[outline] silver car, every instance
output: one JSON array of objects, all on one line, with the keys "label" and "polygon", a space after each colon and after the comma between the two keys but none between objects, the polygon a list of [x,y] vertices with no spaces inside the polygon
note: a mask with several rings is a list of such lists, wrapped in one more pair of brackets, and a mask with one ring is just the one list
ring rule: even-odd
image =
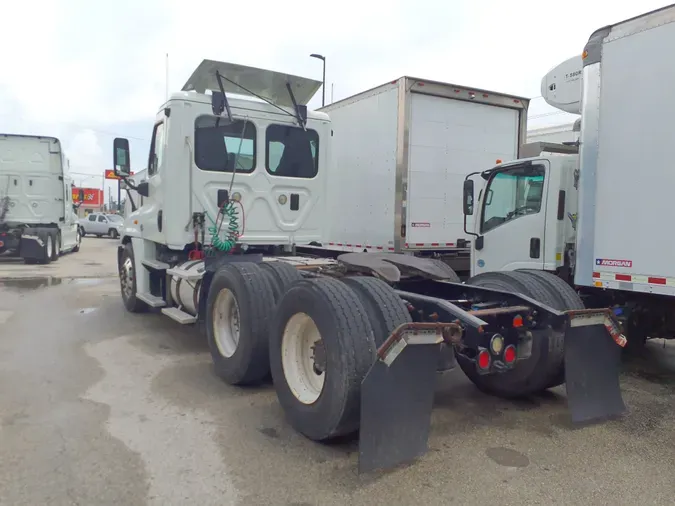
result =
[{"label": "silver car", "polygon": [[116,240],[120,236],[120,232],[123,225],[123,217],[114,214],[92,213],[80,220],[81,235],[84,236],[88,234],[98,236],[96,237],[108,236]]}]

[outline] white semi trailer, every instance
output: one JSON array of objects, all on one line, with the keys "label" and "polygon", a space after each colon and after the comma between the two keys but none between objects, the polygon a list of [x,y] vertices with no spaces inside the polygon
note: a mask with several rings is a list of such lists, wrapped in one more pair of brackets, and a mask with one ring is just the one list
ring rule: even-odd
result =
[{"label": "white semi trailer", "polygon": [[[577,289],[586,307],[611,307],[626,329],[629,348],[640,348],[648,337],[671,338],[675,335],[675,265],[670,257],[675,249],[675,236],[664,230],[675,174],[671,169],[672,119],[675,115],[675,65],[662,55],[664,48],[675,47],[675,6],[670,6],[597,30],[590,38],[581,57],[573,58],[552,70],[542,81],[542,94],[550,105],[582,116],[578,147],[537,142],[522,149],[525,158],[501,164],[481,173],[485,182],[473,210],[473,182],[465,182],[466,211],[475,218],[472,274],[486,280],[500,277],[491,271],[530,270],[553,273]],[[515,290],[528,294],[522,287],[511,286]],[[551,152],[568,153],[561,156],[551,156]],[[567,79],[573,73],[579,79]],[[576,300],[575,307],[584,307]]]},{"label": "white semi trailer", "polygon": [[[365,471],[395,465],[425,453],[439,359],[442,352],[455,354],[471,380],[489,393],[510,397],[528,395],[566,382],[569,407],[574,421],[586,421],[620,413],[625,409],[618,384],[619,349],[623,343],[611,311],[605,309],[560,311],[518,294],[455,282],[456,274],[446,263],[395,252],[349,252],[332,259],[298,252],[299,247],[324,242],[328,237],[323,225],[344,206],[328,201],[326,186],[331,181],[333,136],[347,137],[345,123],[337,132],[327,113],[308,111],[306,105],[322,83],[295,76],[205,59],[183,88],[160,107],[154,124],[146,180],[137,184],[127,178],[127,184],[143,197],[142,205],[127,216],[118,254],[122,301],[129,312],[140,312],[155,308],[182,325],[202,324],[217,375],[231,385],[259,383],[271,373],[278,398],[292,426],[308,437],[319,442],[359,431],[359,469]],[[115,173],[126,179],[130,173],[129,141],[119,138],[114,141]],[[505,272],[541,292],[558,278]],[[590,342],[598,355],[583,353]],[[575,295],[565,284],[560,293]],[[361,186],[374,184],[365,176]]]},{"label": "white semi trailer", "polygon": [[462,209],[462,183],[466,175],[501,160],[517,158],[526,137],[529,99],[475,88],[411,77],[403,77],[319,109],[330,116],[332,133],[329,163],[332,169],[327,174],[325,199],[329,209],[336,210],[325,215],[323,248],[333,251],[398,252],[442,259],[458,273],[468,274],[470,261],[469,236],[464,232]]},{"label": "white semi trailer", "polygon": [[0,254],[22,257],[26,263],[48,263],[57,260],[62,253],[79,251],[81,239],[77,218],[75,211],[77,206],[72,200],[72,180],[69,174],[69,164],[58,139],[52,137],[0,134]]}]

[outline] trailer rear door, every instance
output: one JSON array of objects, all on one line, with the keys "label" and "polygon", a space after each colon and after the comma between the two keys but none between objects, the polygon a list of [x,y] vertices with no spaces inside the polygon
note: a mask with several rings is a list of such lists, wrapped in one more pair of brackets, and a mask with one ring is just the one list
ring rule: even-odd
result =
[{"label": "trailer rear door", "polygon": [[412,93],[409,143],[406,236],[407,249],[455,247],[458,238],[470,239],[463,231],[462,188],[464,177],[471,172],[481,171],[494,165],[498,158],[504,161],[517,159],[519,132],[519,111],[514,109],[428,95]]}]

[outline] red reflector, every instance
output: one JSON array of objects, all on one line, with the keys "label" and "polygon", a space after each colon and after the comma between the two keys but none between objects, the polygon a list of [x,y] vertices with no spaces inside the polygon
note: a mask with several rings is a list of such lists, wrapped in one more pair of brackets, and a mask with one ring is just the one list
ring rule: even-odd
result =
[{"label": "red reflector", "polygon": [[666,285],[666,280],[665,278],[655,277],[649,277],[647,282],[653,284]]},{"label": "red reflector", "polygon": [[626,281],[630,282],[632,280],[631,275],[623,274],[615,274],[615,279],[619,281]]},{"label": "red reflector", "polygon": [[485,98],[488,98],[488,94],[484,93],[482,96]]},{"label": "red reflector", "polygon": [[516,103],[520,103],[520,100],[514,99],[513,102]]},{"label": "red reflector", "polygon": [[418,82],[417,85],[420,86],[424,86],[424,83],[422,82]]},{"label": "red reflector", "polygon": [[511,364],[516,361],[517,355],[516,348],[512,345],[508,345],[510,346],[507,346],[504,352],[504,359],[505,363],[510,364]]},{"label": "red reflector", "polygon": [[522,327],[523,325],[523,319],[521,315],[516,315],[513,319],[513,327]]},{"label": "red reflector", "polygon": [[598,272],[593,272],[592,277],[595,278],[600,278],[600,273]]},{"label": "red reflector", "polygon": [[4,242],[2,241],[0,241],[0,248],[4,246]]},{"label": "red reflector", "polygon": [[490,355],[488,351],[483,349],[480,353],[479,351],[477,363],[479,368],[484,369],[485,369],[489,368],[490,364]]}]

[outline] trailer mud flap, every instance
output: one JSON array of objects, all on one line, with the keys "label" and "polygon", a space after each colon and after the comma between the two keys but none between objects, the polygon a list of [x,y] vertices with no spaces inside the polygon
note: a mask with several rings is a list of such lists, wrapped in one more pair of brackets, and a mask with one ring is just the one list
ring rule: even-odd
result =
[{"label": "trailer mud flap", "polygon": [[359,440],[359,472],[364,473],[393,467],[409,462],[426,453],[432,413],[440,349],[444,336],[449,334],[448,327],[435,324],[411,323],[400,326],[379,349],[377,359],[362,382],[361,401],[361,418]]},{"label": "trailer mud flap", "polygon": [[619,381],[621,361],[621,349],[626,343],[625,337],[621,334],[608,311],[581,310],[569,312],[570,318],[565,338],[565,375],[568,405],[573,423],[589,423],[619,416],[627,410],[621,394]]}]

